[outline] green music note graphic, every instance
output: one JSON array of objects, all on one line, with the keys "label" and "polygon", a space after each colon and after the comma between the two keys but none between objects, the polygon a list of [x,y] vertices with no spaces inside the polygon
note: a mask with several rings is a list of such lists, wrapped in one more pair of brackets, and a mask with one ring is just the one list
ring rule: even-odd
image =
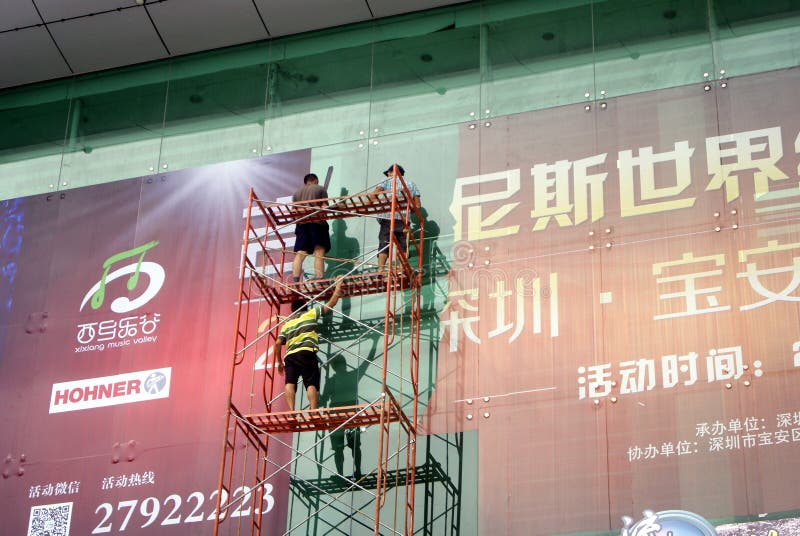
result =
[{"label": "green music note graphic", "polygon": [[146,252],[157,245],[159,241],[152,241],[146,244],[114,255],[108,258],[102,265],[104,270],[100,283],[99,289],[92,295],[91,304],[92,309],[97,310],[104,303],[106,280],[110,268],[113,264],[121,260],[139,255],[139,257],[134,274],[128,279],[127,286],[128,290],[133,290],[138,283],[140,271],[140,267]]}]

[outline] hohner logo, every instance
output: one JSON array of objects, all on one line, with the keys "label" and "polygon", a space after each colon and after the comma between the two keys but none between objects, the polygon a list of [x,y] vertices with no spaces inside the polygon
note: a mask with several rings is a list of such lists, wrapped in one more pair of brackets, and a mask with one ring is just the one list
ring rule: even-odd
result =
[{"label": "hohner logo", "polygon": [[53,385],[49,413],[57,413],[138,402],[169,397],[169,393],[171,374],[171,367],[158,369],[59,383]]}]

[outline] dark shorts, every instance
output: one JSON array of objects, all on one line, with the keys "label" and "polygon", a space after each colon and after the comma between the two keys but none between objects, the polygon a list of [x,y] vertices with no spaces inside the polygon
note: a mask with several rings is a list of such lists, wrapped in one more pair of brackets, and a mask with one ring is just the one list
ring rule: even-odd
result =
[{"label": "dark shorts", "polygon": [[295,229],[296,239],[294,247],[294,252],[303,251],[309,254],[313,254],[315,246],[322,246],[327,253],[331,248],[329,231],[329,227],[327,222],[318,223],[297,224]]},{"label": "dark shorts", "polygon": [[320,386],[320,370],[317,358],[316,353],[304,350],[301,350],[290,355],[285,358],[285,383],[297,385],[299,377],[301,377],[306,388],[313,386],[319,390]]},{"label": "dark shorts", "polygon": [[[379,219],[380,226],[379,237],[379,252],[384,254],[388,253],[388,249],[385,249],[389,243],[391,219]],[[400,246],[400,250],[406,252],[406,239],[405,234],[403,231],[403,223],[397,219],[395,222],[395,236]]]}]

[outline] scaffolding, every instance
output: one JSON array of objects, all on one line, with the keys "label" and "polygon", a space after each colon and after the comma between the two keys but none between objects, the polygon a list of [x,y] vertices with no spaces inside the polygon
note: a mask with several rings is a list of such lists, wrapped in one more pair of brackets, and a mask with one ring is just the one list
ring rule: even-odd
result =
[{"label": "scaffolding", "polygon": [[[265,506],[275,478],[290,487],[291,465],[299,460],[333,474],[317,482],[291,477],[292,488],[329,496],[303,521],[285,529],[271,527],[270,533],[289,534],[328,507],[345,505],[344,495],[359,490],[373,505],[356,508],[361,527],[371,527],[373,534],[413,534],[419,392],[419,360],[424,221],[407,185],[395,167],[391,191],[373,191],[307,202],[280,203],[260,200],[251,188],[245,220],[227,412],[216,499],[214,534],[265,534],[264,515],[275,503]],[[340,279],[342,298],[384,293],[384,314],[380,322],[365,322],[336,311],[344,331],[357,335],[356,344],[367,334],[382,342],[382,360],[364,357],[343,346],[338,348],[380,371],[380,391],[369,402],[307,410],[277,411],[283,383],[272,348],[285,320],[282,309],[297,299],[327,300]],[[292,281],[287,240],[293,225],[364,216],[374,218],[387,215],[390,223],[389,244],[382,253],[388,254],[385,269],[378,271],[368,261],[352,261],[352,268],[337,278]],[[349,478],[330,470],[314,457],[314,449],[332,435],[349,430],[364,430],[373,425],[378,431],[375,471]],[[389,370],[390,349],[399,335],[402,364],[407,357],[407,365],[394,372]],[[412,213],[416,218],[416,233],[405,232],[406,245],[399,243],[394,229],[399,225],[409,229]],[[289,434],[315,432],[311,446],[302,449]],[[389,490],[395,490],[394,515],[382,517]],[[423,480],[430,480],[435,473],[429,463],[423,466]],[[399,488],[405,490],[400,507]],[[236,527],[223,530],[226,523]]]}]

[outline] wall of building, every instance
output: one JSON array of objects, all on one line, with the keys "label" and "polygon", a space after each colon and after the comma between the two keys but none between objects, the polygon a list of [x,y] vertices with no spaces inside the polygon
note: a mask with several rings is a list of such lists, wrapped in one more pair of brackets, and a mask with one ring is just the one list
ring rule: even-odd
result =
[{"label": "wall of building", "polygon": [[[141,355],[153,371],[170,364],[194,379],[214,375],[227,343],[246,189],[252,185],[263,199],[284,200],[309,170],[324,178],[332,197],[373,189],[387,165],[399,161],[422,192],[426,238],[421,357],[422,425],[417,458],[434,476],[418,486],[416,525],[425,534],[619,534],[625,515],[639,521],[644,510],[695,512],[732,534],[763,534],[789,526],[800,506],[791,481],[800,463],[800,400],[796,395],[800,264],[796,200],[800,119],[795,97],[800,65],[800,7],[795,1],[487,1],[0,92],[0,196],[3,212],[0,382],[19,414],[3,417],[10,474],[27,465],[21,456],[35,440],[23,422],[66,433],[78,417],[41,414],[29,385],[47,400],[55,383],[130,372],[130,359]],[[111,318],[79,311],[104,260],[157,240],[149,255],[166,268],[168,297],[158,312],[181,332],[143,350],[88,351],[103,365],[95,370],[72,354],[81,326]],[[70,491],[79,528],[121,530],[120,503],[134,498],[145,509],[127,531],[171,534],[208,533],[207,524],[147,522],[153,504],[140,489],[104,487],[107,478],[120,476],[103,455],[76,443],[64,462],[55,449],[33,449],[49,472],[7,477],[0,488],[23,526],[51,479],[81,483],[84,497]],[[146,416],[114,409],[114,433],[97,432],[96,441],[125,453],[125,439],[164,449],[161,462],[135,452],[137,476],[155,470],[187,504],[194,490],[212,495],[221,421],[213,416],[188,448],[177,437],[146,434]],[[367,492],[349,492],[315,515],[330,499],[285,479],[274,485],[280,516],[266,519],[311,534],[371,533]],[[368,218],[332,224],[334,256],[370,260],[377,249],[377,224]],[[293,474],[305,483],[327,479],[333,465],[332,444],[299,436],[292,441],[322,464],[294,463]],[[376,396],[380,382],[348,354],[347,371],[359,374],[356,396],[363,402]],[[162,425],[191,413],[192,388],[175,382],[176,406],[162,409]],[[382,317],[380,298],[347,301],[347,315],[364,320]],[[205,411],[218,415],[225,383],[215,382],[200,398]],[[363,472],[374,470],[375,430],[362,432]],[[374,357],[373,340],[342,335],[360,356]],[[342,325],[333,323],[325,355],[340,353]],[[20,371],[23,358],[47,370],[39,381]],[[65,279],[75,291],[59,300],[34,285],[56,291]],[[165,510],[170,487],[159,485],[150,495]],[[399,369],[406,351],[401,338],[389,349]],[[189,459],[180,475],[170,475],[170,460]],[[402,497],[390,500],[389,509],[402,512]],[[191,473],[213,472],[194,484]],[[202,293],[183,276],[204,282]],[[190,340],[194,361],[181,349]],[[665,527],[682,520],[661,516]],[[346,449],[345,473],[354,467]]]},{"label": "wall of building", "polygon": [[575,103],[789,67],[797,64],[795,7],[792,2],[615,2],[480,2],[368,25],[337,29],[68,80],[5,91],[0,96],[0,197],[6,198],[57,190],[306,147],[324,147],[349,143],[376,159],[382,159],[380,141],[387,136],[464,123],[474,117],[493,117]]}]

